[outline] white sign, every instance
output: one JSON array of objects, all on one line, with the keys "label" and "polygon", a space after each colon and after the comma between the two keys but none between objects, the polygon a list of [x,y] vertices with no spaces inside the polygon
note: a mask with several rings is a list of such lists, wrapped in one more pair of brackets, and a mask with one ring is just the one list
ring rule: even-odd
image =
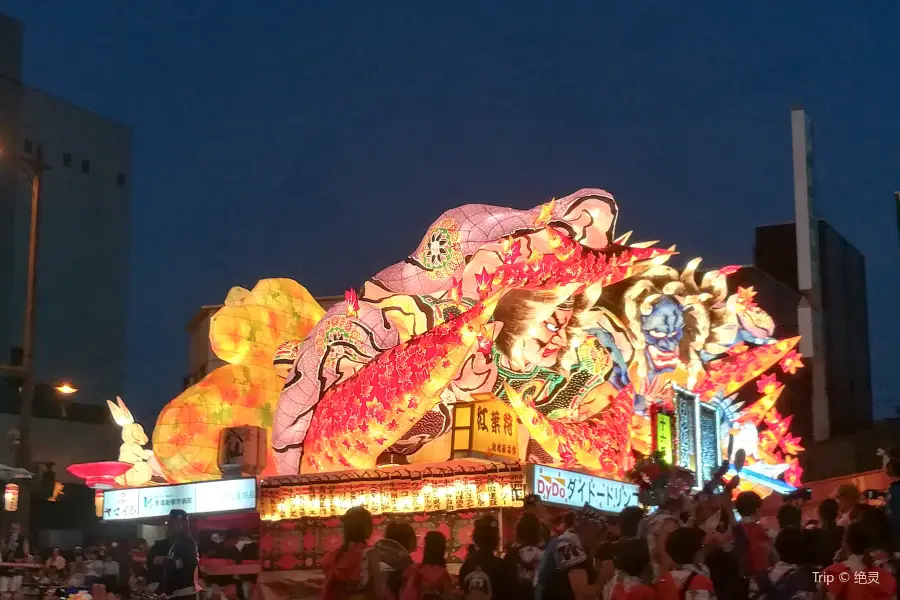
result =
[{"label": "white sign", "polygon": [[166,517],[172,509],[181,509],[190,514],[199,514],[256,509],[256,479],[233,479],[193,483],[178,485],[104,491],[104,521]]},{"label": "white sign", "polygon": [[613,513],[617,513],[629,506],[638,506],[637,488],[635,484],[616,481],[540,465],[532,465],[531,470],[531,478],[532,492],[541,498],[544,502],[563,505],[575,508],[582,508],[586,505],[598,510]]}]

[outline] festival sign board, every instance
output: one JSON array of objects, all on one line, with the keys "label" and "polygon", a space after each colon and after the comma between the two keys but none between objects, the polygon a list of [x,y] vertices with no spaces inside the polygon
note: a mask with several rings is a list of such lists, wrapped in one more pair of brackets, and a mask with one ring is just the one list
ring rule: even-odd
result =
[{"label": "festival sign board", "polygon": [[256,509],[256,480],[252,478],[201,482],[170,486],[158,486],[139,488],[112,490],[104,492],[104,508],[103,521],[159,518],[164,517],[173,509],[181,509],[190,514],[203,514]]},{"label": "festival sign board", "polygon": [[663,457],[668,464],[672,464],[674,456],[674,447],[672,435],[672,415],[661,412],[655,414],[656,428],[656,445],[655,450],[663,452]]},{"label": "festival sign board", "polygon": [[612,513],[618,513],[626,507],[638,505],[638,488],[635,484],[612,480],[542,465],[531,465],[529,472],[532,492],[547,503],[577,508],[588,506],[597,510]]}]

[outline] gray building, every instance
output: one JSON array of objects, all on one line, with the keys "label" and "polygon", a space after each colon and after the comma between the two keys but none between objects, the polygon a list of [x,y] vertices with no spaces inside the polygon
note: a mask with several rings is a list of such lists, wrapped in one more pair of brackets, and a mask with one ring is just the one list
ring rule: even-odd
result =
[{"label": "gray building", "polygon": [[[827,222],[818,220],[819,271],[821,279],[820,309],[824,318],[823,344],[829,419],[828,437],[850,435],[871,428],[873,424],[873,401],[871,385],[868,310],[865,261],[864,256],[833,227]],[[755,266],[792,290],[797,290],[797,262],[794,250],[796,243],[794,223],[759,227],[756,231]],[[774,319],[789,321],[789,310],[778,311],[772,315]],[[807,419],[808,412],[795,413],[795,421]]]},{"label": "gray building", "polygon": [[[131,129],[22,83],[23,24],[0,14],[0,173],[0,363],[7,363],[21,345],[30,222],[30,185],[22,173],[20,155],[31,156],[40,148],[50,169],[44,174],[38,259],[34,363],[37,382],[52,385],[66,380],[80,390],[74,400],[97,404],[122,392],[124,384],[131,188]],[[16,383],[1,386],[4,395],[15,395]]]}]

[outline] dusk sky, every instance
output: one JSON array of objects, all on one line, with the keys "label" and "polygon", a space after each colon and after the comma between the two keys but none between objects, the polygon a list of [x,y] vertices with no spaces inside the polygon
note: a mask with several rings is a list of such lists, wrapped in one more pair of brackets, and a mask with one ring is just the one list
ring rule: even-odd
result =
[{"label": "dusk sky", "polygon": [[803,104],[815,122],[817,211],[866,255],[876,415],[889,417],[900,398],[892,379],[900,334],[897,231],[891,193],[900,186],[900,2],[820,2],[810,3],[733,3],[714,12],[662,2],[642,11],[621,2],[343,2],[166,0],[128,2],[0,0],[0,10],[25,22],[25,82],[133,127],[133,202],[128,377],[122,396],[147,425],[161,406],[177,394],[188,368],[186,323],[201,305],[219,303],[234,284],[249,288],[263,277],[295,278],[316,295],[339,294],[413,251],[430,223],[445,209],[468,202],[530,207],[584,187],[602,187],[614,193],[620,206],[619,231],[636,230],[633,239],[658,239],[712,265],[751,262],[754,226],[793,220],[789,109]]}]

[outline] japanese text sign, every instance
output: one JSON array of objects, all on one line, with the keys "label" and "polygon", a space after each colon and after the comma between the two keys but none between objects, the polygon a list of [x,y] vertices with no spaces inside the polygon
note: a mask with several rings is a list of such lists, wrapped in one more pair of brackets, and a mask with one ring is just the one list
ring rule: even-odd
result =
[{"label": "japanese text sign", "polygon": [[164,517],[173,509],[180,509],[190,514],[198,514],[244,510],[254,510],[256,506],[256,479],[231,479],[170,486],[161,486],[105,491],[104,496],[103,521]]},{"label": "japanese text sign", "polygon": [[530,481],[532,492],[540,497],[544,502],[576,508],[582,508],[587,505],[597,510],[613,513],[617,513],[629,506],[638,506],[637,486],[630,483],[616,481],[540,465],[532,465]]},{"label": "japanese text sign", "polygon": [[518,449],[518,436],[517,417],[514,409],[503,401],[498,399],[476,402],[473,406],[474,413],[471,448],[473,454],[477,456],[517,459],[519,454]]}]

